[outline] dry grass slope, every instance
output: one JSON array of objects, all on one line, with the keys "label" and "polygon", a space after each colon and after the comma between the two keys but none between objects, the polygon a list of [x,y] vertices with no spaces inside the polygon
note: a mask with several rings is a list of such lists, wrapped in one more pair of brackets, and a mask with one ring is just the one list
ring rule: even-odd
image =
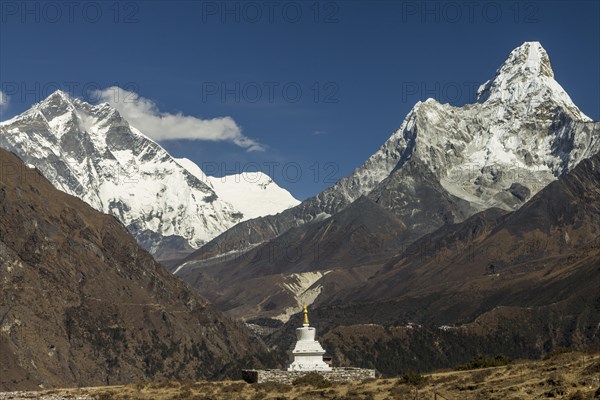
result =
[{"label": "dry grass slope", "polygon": [[503,400],[558,399],[577,400],[600,399],[600,354],[593,355],[575,352],[554,355],[546,360],[517,362],[504,366],[466,371],[448,371],[433,373],[421,379],[404,378],[386,379],[376,379],[348,384],[333,384],[329,387],[320,389],[310,385],[286,385],[274,383],[252,385],[237,381],[205,382],[161,382],[122,386],[57,390],[42,392],[0,393],[0,400],[42,399],[47,400],[79,399],[112,400],[265,400],[309,400],[313,399],[356,400],[434,399],[443,400]]}]

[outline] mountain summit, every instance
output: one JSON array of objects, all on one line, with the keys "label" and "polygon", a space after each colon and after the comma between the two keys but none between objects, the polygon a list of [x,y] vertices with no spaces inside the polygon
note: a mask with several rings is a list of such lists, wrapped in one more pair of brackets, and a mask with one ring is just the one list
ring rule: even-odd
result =
[{"label": "mountain summit", "polygon": [[[328,217],[340,211],[360,197],[383,191],[383,185],[387,187],[389,205],[401,219],[417,215],[422,208],[417,198],[407,199],[414,190],[412,182],[423,181],[422,174],[427,175],[436,192],[452,196],[457,207],[448,213],[439,210],[445,217],[434,223],[423,221],[431,230],[448,221],[458,222],[475,213],[490,207],[499,207],[509,211],[517,208],[546,185],[572,169],[582,160],[600,151],[600,124],[592,121],[577,108],[562,87],[554,79],[548,55],[539,42],[526,42],[511,52],[492,79],[480,86],[478,102],[458,107],[440,103],[434,99],[418,102],[407,115],[398,130],[394,132],[381,148],[351,174],[317,195],[275,216],[269,216],[241,223],[213,240],[210,246],[200,252],[206,257],[215,254],[219,248],[231,249],[234,244],[245,243],[249,246],[276,237],[291,228]],[[395,178],[403,190],[396,190],[397,197],[390,195],[390,184]],[[413,174],[401,170],[412,164]],[[407,176],[400,179],[391,177],[403,174]]]},{"label": "mountain summit", "polygon": [[[288,307],[295,307],[309,295],[314,302],[331,271],[374,262],[447,224],[459,223],[482,211],[496,208],[506,212],[517,210],[548,184],[572,170],[578,163],[600,151],[600,123],[592,121],[577,108],[563,89],[554,79],[548,55],[538,42],[526,42],[512,52],[490,81],[481,86],[478,102],[457,107],[430,99],[416,104],[405,118],[400,127],[363,165],[328,189],[294,207],[274,216],[263,217],[240,223],[222,234],[179,264],[177,274],[198,287],[208,298],[232,312],[248,316],[279,318]],[[331,249],[328,254],[318,251],[304,251],[301,260],[259,256],[282,244],[303,249]],[[280,290],[294,287],[297,273],[311,285],[298,289]],[[370,223],[355,224],[364,219],[368,221],[395,221],[388,227]],[[234,261],[222,255],[232,249],[239,250]],[[350,206],[359,201],[369,205],[368,209]],[[359,243],[377,243],[362,250]],[[246,253],[239,255],[240,245],[247,246]],[[271,281],[272,291],[264,289]],[[361,249],[357,255],[352,249]]]},{"label": "mountain summit", "polygon": [[[183,166],[159,145],[127,122],[116,109],[105,103],[94,105],[72,97],[61,91],[57,91],[19,116],[0,123],[0,146],[17,154],[29,165],[35,166],[59,189],[80,198],[99,211],[116,216],[125,224],[143,246],[158,257],[170,255],[169,249],[188,251],[201,245],[238,222],[249,217],[229,202],[222,199],[208,178],[195,171],[200,169],[190,160]],[[252,217],[278,212],[298,203],[290,194],[272,182],[269,192],[261,191],[262,200],[269,200],[273,195],[286,198],[276,207],[271,206],[267,209],[254,208]],[[236,190],[235,182],[224,188],[226,193]]]},{"label": "mountain summit", "polygon": [[523,103],[527,105],[542,103],[550,100],[569,113],[572,118],[587,121],[592,120],[580,111],[560,85],[556,82],[548,54],[539,42],[526,42],[512,51],[507,59],[496,72],[496,76],[479,87],[477,97],[479,102]]}]

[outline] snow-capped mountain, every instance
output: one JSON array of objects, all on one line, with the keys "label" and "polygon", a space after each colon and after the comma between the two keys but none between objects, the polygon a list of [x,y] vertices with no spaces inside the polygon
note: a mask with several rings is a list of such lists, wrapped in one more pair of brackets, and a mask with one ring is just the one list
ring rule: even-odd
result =
[{"label": "snow-capped mountain", "polygon": [[186,158],[180,158],[175,160],[190,173],[209,185],[218,195],[221,199],[231,204],[235,209],[243,214],[242,221],[267,215],[274,215],[286,209],[297,205],[301,202],[296,199],[286,190],[280,187],[266,174],[262,172],[246,172],[220,177],[206,176],[202,170],[192,161]]},{"label": "snow-capped mountain", "polygon": [[269,215],[274,215],[288,208],[298,205],[301,202],[296,199],[288,192],[279,187],[269,176],[261,172],[246,172],[238,174],[230,175],[222,177],[209,177],[211,185],[221,198],[234,206],[234,208],[243,213],[243,220]]},{"label": "snow-capped mountain", "polygon": [[[98,210],[115,216],[125,224],[143,246],[155,254],[166,244],[179,248],[196,248],[243,219],[278,212],[297,203],[289,193],[272,182],[269,189],[261,192],[263,204],[248,204],[257,199],[244,196],[239,202],[236,198],[237,182],[218,186],[229,200],[235,200],[233,205],[221,196],[209,179],[200,179],[204,175],[190,160],[183,167],[181,160],[175,160],[159,145],[127,122],[114,108],[107,104],[92,105],[58,91],[19,116],[0,123],[0,146],[15,153],[28,164],[36,167],[58,189],[78,197]],[[249,184],[242,184],[238,193],[249,190]]]},{"label": "snow-capped mountain", "polygon": [[433,99],[417,103],[409,113],[400,127],[381,148],[351,175],[317,197],[318,202],[335,211],[335,203],[344,204],[370,192],[393,172],[402,168],[408,160],[417,158],[427,166],[448,192],[471,203],[477,210],[495,206],[510,209],[521,204],[506,193],[513,183],[529,187],[531,196],[561,174],[572,169],[580,161],[600,151],[600,126],[582,113],[554,78],[547,53],[538,42],[527,42],[514,50],[498,70],[495,77],[480,87],[477,103],[458,107],[440,103]]},{"label": "snow-capped mountain", "polygon": [[[583,114],[554,79],[548,55],[538,42],[528,42],[513,50],[493,78],[480,87],[477,102],[459,107],[440,103],[432,99],[417,103],[405,118],[401,126],[362,166],[327,190],[277,215],[245,221],[228,230],[189,256],[176,267],[176,274],[196,287],[215,304],[237,317],[260,321],[266,318],[287,319],[286,310],[306,301],[319,303],[326,295],[348,290],[376,276],[381,266],[421,238],[426,238],[407,256],[417,261],[429,254],[426,235],[435,231],[441,235],[473,217],[461,233],[461,240],[479,234],[490,226],[480,211],[493,220],[512,211],[516,212],[543,188],[572,171],[582,161],[600,152],[600,125]],[[293,279],[296,274],[323,273],[312,280],[300,291],[283,284]],[[445,237],[432,248],[449,249],[455,237]],[[441,263],[447,269],[453,264]]]},{"label": "snow-capped mountain", "polygon": [[[380,204],[391,209],[403,220],[432,206],[415,195],[415,188],[427,178],[429,190],[443,197],[445,203],[458,205],[454,210],[444,207],[440,222],[458,222],[477,212],[490,207],[498,207],[508,210],[516,209],[534,194],[561,175],[573,169],[579,162],[600,151],[600,125],[582,113],[555,79],[547,53],[539,42],[527,42],[512,51],[493,78],[479,88],[477,102],[459,107],[440,103],[433,99],[417,103],[405,118],[399,129],[362,166],[327,190],[276,216],[241,223],[218,237],[211,244],[211,248],[231,249],[232,243],[246,243],[251,246],[277,236],[291,228],[335,214],[363,195],[369,195]],[[434,229],[437,224],[429,224],[428,230]],[[415,223],[428,224],[423,219]]]}]

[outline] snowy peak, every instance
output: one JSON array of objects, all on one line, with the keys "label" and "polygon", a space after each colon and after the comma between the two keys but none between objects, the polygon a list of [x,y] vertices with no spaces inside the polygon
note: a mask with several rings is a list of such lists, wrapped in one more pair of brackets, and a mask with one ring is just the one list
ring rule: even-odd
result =
[{"label": "snowy peak", "polygon": [[537,81],[540,77],[544,77],[553,80],[554,75],[547,52],[544,49],[539,42],[525,42],[510,53],[506,61],[497,70],[494,78],[481,85],[478,91],[478,100],[482,102],[495,97],[502,96],[503,92],[513,92],[516,86],[521,84],[525,81]]},{"label": "snowy peak", "polygon": [[65,93],[61,91],[56,91],[42,101],[33,105],[30,109],[8,121],[3,121],[1,125],[8,125],[17,119],[40,119],[49,124],[53,120],[58,117],[63,117],[63,119],[68,119],[74,116],[75,107],[72,102],[72,99]]},{"label": "snowy peak", "polygon": [[548,54],[539,42],[525,42],[510,53],[507,59],[496,72],[495,77],[481,85],[477,93],[478,102],[501,103],[506,106],[516,105],[522,111],[526,112],[541,105],[546,105],[546,109],[562,108],[572,119],[584,121],[591,121],[591,119],[581,112],[561,86],[555,79]]},{"label": "snowy peak", "polygon": [[526,42],[513,50],[498,71],[497,76],[501,75],[507,78],[513,77],[517,75],[523,75],[533,77],[544,76],[550,78],[554,78],[554,74],[551,66],[549,57],[546,51],[539,42]]},{"label": "snowy peak", "polygon": [[15,153],[29,165],[34,166],[48,178],[56,188],[80,198],[98,210],[115,216],[132,232],[142,246],[154,254],[170,256],[169,249],[195,248],[205,243],[242,220],[280,212],[299,203],[285,190],[279,187],[267,176],[246,175],[221,179],[207,177],[196,164],[188,160],[176,160],[157,143],[133,126],[119,114],[115,108],[106,103],[94,105],[73,97],[62,91],[57,91],[23,113],[0,124],[0,146]]},{"label": "snowy peak", "polygon": [[217,194],[224,200],[233,205],[235,209],[243,212],[243,220],[255,218],[266,215],[274,215],[299,204],[301,202],[296,199],[286,190],[278,186],[267,174],[260,172],[244,172],[244,173],[220,177],[209,177],[211,184]]},{"label": "snowy peak", "polygon": [[45,109],[58,108],[56,109],[74,108],[73,101],[74,99],[68,94],[60,90],[57,90],[50,95],[45,99],[38,103],[35,108],[40,109]]},{"label": "snowy peak", "polygon": [[61,90],[57,90],[49,96],[43,101],[42,100],[42,104],[49,103],[55,101],[60,101],[68,104],[72,104],[73,98],[67,93]]},{"label": "snowy peak", "polygon": [[98,128],[116,124],[130,126],[121,117],[116,109],[105,103],[97,105],[92,105],[71,96],[63,91],[58,90],[40,102],[35,104],[28,110],[10,120],[1,122],[0,125],[9,126],[16,122],[25,123],[32,120],[46,125],[48,134],[52,137],[60,140],[65,134],[82,134],[95,137],[98,133],[107,133]]},{"label": "snowy peak", "polygon": [[33,114],[41,115],[47,122],[51,122],[55,118],[67,115],[76,120],[76,111],[77,109],[76,100],[72,98],[65,92],[58,90],[39,103],[34,105],[31,110]]},{"label": "snowy peak", "polygon": [[[494,79],[482,85],[478,104],[455,107],[432,100],[422,103],[417,112],[417,136],[412,156],[427,165],[447,192],[470,203],[477,211],[497,206],[508,210],[516,209],[528,198],[562,174],[571,170],[582,160],[591,156],[600,150],[599,124],[593,122],[578,109],[564,90],[555,80],[548,55],[539,42],[527,42],[512,51],[508,58],[496,72]],[[514,188],[525,189],[526,196],[516,192]]]},{"label": "snowy peak", "polygon": [[191,174],[212,188],[219,198],[232,205],[234,209],[243,214],[242,221],[267,215],[273,215],[295,206],[301,203],[286,190],[276,184],[271,177],[262,172],[248,172],[220,177],[206,176],[202,170],[191,160],[184,158],[176,159],[176,161]]},{"label": "snowy peak", "polygon": [[[134,233],[144,247],[153,253],[163,238],[179,237],[193,247],[197,247],[237,223],[242,216],[230,204],[219,199],[210,186],[195,177],[177,163],[162,147],[125,121],[115,109],[107,104],[93,105],[58,91],[24,113],[0,124],[0,146],[14,152],[28,164],[36,167],[60,190],[78,197],[98,210],[115,216]],[[152,240],[147,240],[148,233],[152,233]]]}]

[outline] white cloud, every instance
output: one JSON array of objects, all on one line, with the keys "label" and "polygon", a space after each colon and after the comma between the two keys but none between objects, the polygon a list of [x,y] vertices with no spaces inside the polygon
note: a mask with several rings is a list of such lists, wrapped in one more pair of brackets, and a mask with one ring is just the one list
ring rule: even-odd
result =
[{"label": "white cloud", "polygon": [[161,112],[152,100],[142,97],[137,94],[118,87],[110,87],[95,93],[99,100],[108,103],[117,109],[121,115],[135,127],[153,139],[158,141],[182,139],[212,141],[229,141],[249,151],[265,151],[264,146],[256,141],[244,135],[239,125],[230,116],[208,119],[202,119],[192,116],[187,116],[180,113],[174,114]]}]

